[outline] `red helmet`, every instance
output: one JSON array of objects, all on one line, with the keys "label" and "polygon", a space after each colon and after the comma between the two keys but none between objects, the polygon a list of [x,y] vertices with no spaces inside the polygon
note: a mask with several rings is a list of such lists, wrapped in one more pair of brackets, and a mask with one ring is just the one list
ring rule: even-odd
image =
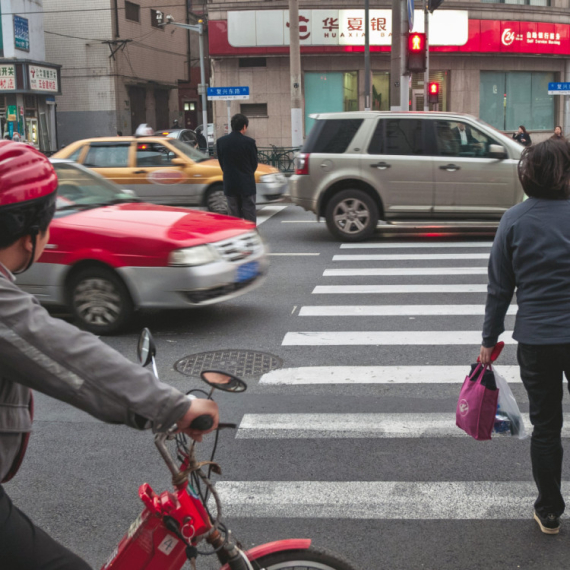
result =
[{"label": "red helmet", "polygon": [[30,201],[45,197],[56,192],[58,184],[57,176],[52,165],[46,157],[34,148],[26,144],[3,140],[0,144],[0,210],[6,206]]}]

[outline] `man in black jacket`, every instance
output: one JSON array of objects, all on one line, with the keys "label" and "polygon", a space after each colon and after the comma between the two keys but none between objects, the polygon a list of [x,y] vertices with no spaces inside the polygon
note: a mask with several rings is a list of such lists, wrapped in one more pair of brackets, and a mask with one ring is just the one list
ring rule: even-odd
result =
[{"label": "man in black jacket", "polygon": [[245,136],[249,122],[247,117],[242,114],[235,114],[231,120],[232,133],[217,140],[217,153],[219,162],[223,172],[224,193],[228,204],[229,215],[242,218],[256,223],[256,191],[255,172],[258,166],[257,149],[254,139]]}]

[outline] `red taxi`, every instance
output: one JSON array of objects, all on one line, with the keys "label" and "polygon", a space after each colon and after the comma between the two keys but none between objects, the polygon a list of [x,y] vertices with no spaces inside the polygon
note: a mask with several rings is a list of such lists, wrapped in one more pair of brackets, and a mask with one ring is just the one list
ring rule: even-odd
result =
[{"label": "red taxi", "polygon": [[110,334],[119,330],[129,322],[135,310],[142,308],[180,308],[217,303],[245,293],[260,285],[268,267],[265,247],[253,223],[227,216],[177,207],[162,206],[141,202],[132,191],[123,190],[97,174],[69,161],[53,159],[53,164],[59,179],[57,209],[51,228],[50,240],[42,257],[29,271],[18,277],[18,284],[46,305],[62,305],[68,307],[83,327],[97,334]]}]

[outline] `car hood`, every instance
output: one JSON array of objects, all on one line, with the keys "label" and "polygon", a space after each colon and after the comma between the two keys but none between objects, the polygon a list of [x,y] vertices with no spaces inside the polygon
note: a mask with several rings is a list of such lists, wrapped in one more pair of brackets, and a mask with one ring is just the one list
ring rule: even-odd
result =
[{"label": "car hood", "polygon": [[231,238],[244,232],[255,230],[255,225],[244,220],[222,215],[185,208],[162,206],[144,203],[129,203],[92,209],[76,213],[53,220],[59,227],[82,229],[119,237],[138,238],[145,241],[152,239],[167,242],[176,247],[189,247],[205,243],[211,243]]}]

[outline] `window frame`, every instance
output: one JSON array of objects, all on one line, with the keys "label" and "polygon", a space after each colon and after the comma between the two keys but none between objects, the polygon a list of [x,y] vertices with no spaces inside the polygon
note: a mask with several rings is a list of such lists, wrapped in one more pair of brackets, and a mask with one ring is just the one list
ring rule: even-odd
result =
[{"label": "window frame", "polygon": [[[367,142],[366,149],[366,155],[371,156],[382,156],[405,157],[422,157],[433,156],[429,151],[431,146],[427,144],[430,138],[430,127],[429,125],[430,119],[415,116],[413,117],[403,117],[380,117],[376,120],[376,124],[372,130],[372,134]],[[386,141],[386,130],[388,121],[419,121],[422,127],[421,140],[423,151],[421,154],[390,154],[385,152],[381,153],[371,153],[370,150],[375,134],[379,124],[382,123],[382,142],[383,146],[382,150],[386,151],[385,145]]]},{"label": "window frame", "polygon": [[[139,164],[138,159],[139,148],[139,144],[146,144],[155,146],[158,145],[164,147],[168,152],[168,154],[172,154],[173,156],[171,160],[175,158],[179,158],[179,154],[170,146],[161,142],[155,141],[148,142],[144,141],[142,142],[138,142],[135,146],[134,155],[135,153],[134,160],[135,158],[134,166],[137,168],[172,168],[177,166],[171,163],[155,165],[149,164]],[[181,144],[186,144],[181,141],[180,140]]]},{"label": "window frame", "polygon": [[[80,154],[81,162],[82,165],[88,168],[115,169],[129,168],[131,165],[131,148],[132,144],[130,141],[125,143],[112,141],[107,142],[93,142],[83,147],[84,153]],[[111,166],[103,166],[91,165],[86,162],[91,149],[104,147],[123,147],[127,149],[127,162],[125,166],[119,166],[115,165]]]},{"label": "window frame", "polygon": [[[268,111],[268,103],[240,103],[240,113],[243,114],[249,118],[269,118]],[[251,108],[255,106],[265,106],[265,114],[253,114],[247,110],[247,106]]]},{"label": "window frame", "polygon": [[[140,14],[140,8],[141,8],[140,4],[135,3],[128,0],[125,0],[125,7],[124,11],[125,19],[131,22],[141,23]],[[128,12],[129,8],[131,10],[136,10],[137,18],[138,19],[135,19],[128,17]]]},{"label": "window frame", "polygon": [[153,8],[150,8],[150,12],[151,16],[150,15],[151,27],[163,31],[165,30],[165,26],[158,23],[156,16],[159,11]]}]

